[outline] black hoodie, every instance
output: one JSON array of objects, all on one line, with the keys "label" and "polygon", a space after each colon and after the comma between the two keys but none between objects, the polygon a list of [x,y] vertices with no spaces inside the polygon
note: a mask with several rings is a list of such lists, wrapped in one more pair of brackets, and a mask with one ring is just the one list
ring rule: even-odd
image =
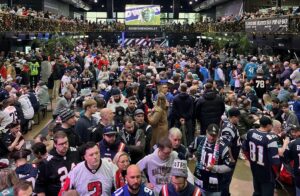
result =
[{"label": "black hoodie", "polygon": [[174,121],[179,121],[180,118],[185,118],[183,119],[188,120],[192,119],[193,115],[194,107],[194,101],[192,97],[186,93],[181,93],[177,95],[176,95],[173,101],[173,104],[171,114]]}]

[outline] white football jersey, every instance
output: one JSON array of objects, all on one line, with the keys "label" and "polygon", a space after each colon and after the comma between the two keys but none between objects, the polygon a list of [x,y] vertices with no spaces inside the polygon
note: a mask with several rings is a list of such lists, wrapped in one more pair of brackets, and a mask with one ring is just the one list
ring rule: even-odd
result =
[{"label": "white football jersey", "polygon": [[104,159],[101,159],[101,165],[99,169],[94,171],[90,170],[87,166],[86,162],[84,161],[80,163],[74,168],[70,171],[63,187],[62,188],[61,193],[70,189],[76,190],[81,196],[110,196],[112,188],[114,184],[114,175],[118,169],[116,165]]}]

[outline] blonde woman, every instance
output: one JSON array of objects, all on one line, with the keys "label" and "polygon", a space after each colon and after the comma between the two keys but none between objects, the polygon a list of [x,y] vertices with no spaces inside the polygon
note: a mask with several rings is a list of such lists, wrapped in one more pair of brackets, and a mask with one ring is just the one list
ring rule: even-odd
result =
[{"label": "blonde woman", "polygon": [[118,152],[115,156],[113,160],[113,163],[117,165],[118,169],[116,172],[115,177],[115,188],[117,189],[125,185],[126,183],[125,178],[127,169],[130,164],[130,156],[125,152]]},{"label": "blonde woman", "polygon": [[164,94],[160,93],[159,93],[157,97],[157,102],[156,100],[155,106],[152,110],[148,115],[148,119],[149,123],[152,127],[152,138],[150,144],[152,148],[156,143],[157,143],[159,139],[168,135],[168,123],[167,119],[168,103]]},{"label": "blonde woman", "polygon": [[0,195],[14,196],[13,195],[13,186],[18,183],[19,180],[14,170],[10,168],[0,169]]}]

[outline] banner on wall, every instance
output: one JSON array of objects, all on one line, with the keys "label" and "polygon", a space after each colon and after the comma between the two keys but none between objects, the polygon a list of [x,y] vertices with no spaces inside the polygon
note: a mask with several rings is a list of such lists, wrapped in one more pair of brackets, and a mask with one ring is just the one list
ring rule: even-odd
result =
[{"label": "banner on wall", "polygon": [[277,18],[272,18],[260,19],[256,19],[246,20],[245,24],[245,28],[246,32],[250,33],[254,32],[261,33],[284,33],[288,31],[289,25],[289,17],[279,17]]}]

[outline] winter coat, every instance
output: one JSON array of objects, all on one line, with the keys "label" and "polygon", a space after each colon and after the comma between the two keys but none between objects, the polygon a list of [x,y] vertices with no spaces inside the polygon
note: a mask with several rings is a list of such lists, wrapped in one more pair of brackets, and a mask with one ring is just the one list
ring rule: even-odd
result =
[{"label": "winter coat", "polygon": [[218,125],[220,124],[221,118],[225,110],[225,104],[223,100],[216,92],[212,91],[206,91],[203,95],[203,97],[199,98],[196,104],[196,110],[195,108],[196,118],[200,121],[201,127],[201,133],[205,133],[206,129],[208,125],[214,123]]},{"label": "winter coat", "polygon": [[155,106],[153,112],[152,112],[148,114],[148,119],[149,123],[152,127],[152,137],[150,145],[151,147],[155,145],[158,141],[159,139],[168,135],[168,127],[167,114],[167,110],[163,110],[162,108]]},{"label": "winter coat", "polygon": [[176,120],[174,121],[179,121],[180,118],[184,118],[186,120],[191,120],[193,116],[194,102],[192,97],[186,93],[181,93],[177,95],[176,95],[173,101],[173,106],[171,112],[172,119]]}]

